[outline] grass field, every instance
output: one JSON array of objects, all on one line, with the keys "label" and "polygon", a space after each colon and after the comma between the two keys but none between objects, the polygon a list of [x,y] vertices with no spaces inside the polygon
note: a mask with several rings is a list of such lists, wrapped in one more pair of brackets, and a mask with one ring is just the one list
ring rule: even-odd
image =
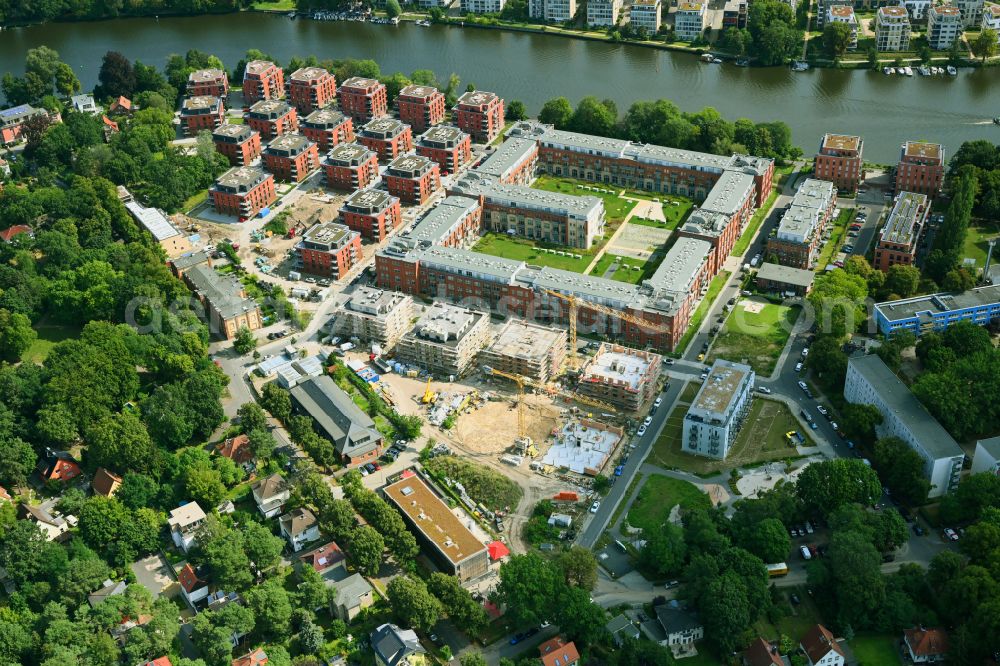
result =
[{"label": "grass field", "polygon": [[876,634],[862,633],[856,635],[849,643],[856,657],[858,666],[897,666],[902,663],[896,644],[896,639],[891,636],[883,634]]},{"label": "grass field", "polygon": [[855,212],[854,208],[841,209],[839,216],[833,222],[830,239],[824,244],[816,266],[816,271],[821,271],[825,269],[827,265],[835,255],[844,240],[847,227],[854,217]]},{"label": "grass field", "polygon": [[679,403],[685,403],[690,404],[694,399],[700,387],[700,383],[693,381],[687,384],[682,391],[678,399]]},{"label": "grass field", "polygon": [[690,320],[688,327],[675,350],[675,354],[682,354],[694,336],[719,293],[731,275],[730,271],[721,271],[712,281],[705,297],[701,302]]},{"label": "grass field", "polygon": [[[472,249],[476,252],[526,262],[533,264],[582,273],[593,259],[593,254],[581,251],[574,248],[565,248],[491,232],[484,234]],[[564,256],[543,252],[542,248],[556,249],[560,251],[581,255],[580,259],[570,256]]]},{"label": "grass field", "polygon": [[[971,258],[975,260],[977,267],[984,267],[988,248],[987,241],[994,238],[1000,237],[1000,225],[994,222],[981,225],[970,225],[964,244],[962,258]],[[994,261],[1000,259],[1000,248],[994,248]]]},{"label": "grass field", "polygon": [[66,326],[41,324],[35,327],[38,337],[22,356],[22,361],[34,363],[40,363],[44,362],[51,350],[58,342],[79,336],[80,328],[75,326]]},{"label": "grass field", "polygon": [[596,196],[603,199],[608,223],[621,222],[635,206],[635,202],[623,199],[616,194],[611,194],[601,191],[593,191],[585,188],[589,187],[605,190],[617,189],[613,186],[598,184],[590,185],[582,181],[566,178],[544,175],[540,175],[532,185],[533,188],[577,196]]},{"label": "grass field", "polygon": [[251,4],[251,8],[255,10],[268,11],[291,11],[296,9],[296,5],[295,0],[279,0],[273,1],[257,0]]},{"label": "grass field", "polygon": [[[758,462],[777,460],[798,455],[797,450],[786,442],[784,434],[790,430],[801,430],[796,420],[784,404],[776,401],[757,399],[745,423],[725,460],[716,460],[682,452],[683,417],[689,406],[684,404],[678,405],[670,415],[660,436],[654,444],[649,460],[653,464],[667,468],[684,470],[702,476],[709,476],[726,469],[751,465]],[[806,446],[813,444],[807,439]]]},{"label": "grass field", "polygon": [[659,194],[655,196],[651,193],[632,190],[626,190],[624,195],[633,198],[651,201],[655,198],[661,202],[665,223],[641,218],[634,218],[636,222],[642,225],[673,230],[685,219],[693,208],[694,202],[686,197],[671,195]]},{"label": "grass field", "polygon": [[793,613],[780,619],[777,623],[771,624],[763,615],[753,626],[754,633],[768,640],[778,640],[781,635],[786,635],[798,642],[813,625],[822,622],[822,617],[812,598],[803,587],[785,589],[787,595],[796,592],[802,603],[792,606]]},{"label": "grass field", "polygon": [[769,213],[779,193],[779,188],[775,187],[766,200],[764,205],[755,212],[749,224],[735,244],[731,253],[732,256],[742,257],[745,253],[761,225]]},{"label": "grass field", "polygon": [[[603,277],[612,264],[619,263],[618,267],[609,278],[613,280],[633,284],[637,284],[652,272],[645,270],[648,262],[630,257],[604,253],[589,274],[598,277]],[[631,268],[636,266],[638,270]]]},{"label": "grass field", "polygon": [[193,195],[186,200],[182,206],[181,210],[190,212],[191,211],[198,206],[206,202],[208,198],[208,191],[204,190]]},{"label": "grass field", "polygon": [[627,520],[631,526],[653,531],[660,529],[667,521],[674,506],[679,504],[683,509],[698,508],[710,508],[711,504],[709,497],[696,486],[689,482],[655,474],[649,476],[629,510]]},{"label": "grass field", "polygon": [[736,305],[713,344],[706,363],[710,364],[718,358],[747,363],[760,375],[769,376],[774,369],[801,309],[797,307],[785,306],[767,303],[759,313],[748,312],[744,307],[746,300]]}]

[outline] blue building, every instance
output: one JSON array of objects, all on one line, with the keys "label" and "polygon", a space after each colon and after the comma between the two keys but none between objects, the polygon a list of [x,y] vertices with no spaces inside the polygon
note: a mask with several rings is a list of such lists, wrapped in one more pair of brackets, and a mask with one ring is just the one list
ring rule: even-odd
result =
[{"label": "blue building", "polygon": [[929,331],[941,331],[959,321],[968,320],[977,325],[988,325],[992,320],[1000,319],[1000,284],[971,289],[963,292],[946,292],[875,304],[874,312],[879,332],[887,337],[902,331],[912,332],[917,337]]}]

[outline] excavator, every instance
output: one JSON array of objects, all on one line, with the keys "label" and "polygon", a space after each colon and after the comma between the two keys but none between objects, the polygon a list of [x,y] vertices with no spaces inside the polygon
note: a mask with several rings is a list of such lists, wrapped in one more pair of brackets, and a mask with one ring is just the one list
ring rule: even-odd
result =
[{"label": "excavator", "polygon": [[424,404],[433,405],[437,398],[437,393],[431,390],[430,384],[433,378],[429,376],[425,387],[425,391],[420,401]]}]

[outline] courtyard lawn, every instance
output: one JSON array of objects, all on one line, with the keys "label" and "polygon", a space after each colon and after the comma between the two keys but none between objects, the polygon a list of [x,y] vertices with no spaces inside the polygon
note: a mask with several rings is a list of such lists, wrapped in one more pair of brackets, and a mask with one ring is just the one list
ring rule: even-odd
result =
[{"label": "courtyard lawn", "polygon": [[712,280],[707,293],[690,319],[688,327],[674,352],[675,354],[679,355],[683,354],[687,346],[696,333],[702,322],[719,293],[731,275],[730,271],[722,271]]},{"label": "courtyard lawn", "polygon": [[[970,258],[975,260],[976,266],[980,268],[984,267],[988,248],[987,240],[1000,237],[1000,226],[995,222],[980,221],[979,225],[970,225],[963,249],[962,259]],[[993,261],[1000,259],[1000,248],[994,248]]]},{"label": "courtyard lawn", "polygon": [[776,187],[773,187],[771,192],[766,200],[764,205],[755,212],[749,224],[735,244],[731,253],[732,256],[742,257],[745,253],[763,222],[766,218],[772,208],[780,190]]},{"label": "courtyard lawn", "polygon": [[[484,234],[472,249],[476,252],[526,262],[531,264],[551,267],[580,273],[584,272],[593,259],[593,249],[588,253],[575,248],[565,248],[496,233],[490,232]],[[567,254],[562,255],[544,252],[543,248],[556,250]],[[581,255],[579,259],[572,255]]]},{"label": "courtyard lawn", "polygon": [[897,639],[889,635],[883,634],[860,633],[848,642],[856,657],[858,666],[897,666],[902,663],[897,645]]},{"label": "courtyard lawn", "polygon": [[[772,373],[801,310],[798,306],[786,306],[769,303],[762,304],[757,300],[744,300],[736,305],[728,317],[722,330],[716,338],[705,363],[710,364],[719,358],[751,365],[758,374],[765,377]],[[745,309],[749,305],[763,306],[759,312],[752,312]]]},{"label": "courtyard lawn", "polygon": [[601,257],[589,274],[596,277],[604,277],[606,272],[616,262],[618,266],[613,274],[609,277],[613,280],[633,284],[637,284],[647,276],[646,266],[648,262],[630,257],[612,254],[606,252]]},{"label": "courtyard lawn", "polygon": [[686,218],[693,208],[695,202],[684,196],[655,193],[634,190],[625,190],[626,197],[651,201],[655,199],[661,202],[665,223],[641,218],[635,218],[629,221],[648,226],[673,230]]},{"label": "courtyard lawn", "polygon": [[841,210],[839,215],[833,223],[830,239],[824,243],[823,247],[816,266],[816,271],[823,271],[839,249],[844,240],[847,227],[854,218],[855,212],[855,208],[846,208]]},{"label": "courtyard lawn", "polygon": [[21,361],[40,364],[44,362],[51,350],[58,342],[77,337],[80,332],[80,328],[72,325],[63,326],[54,324],[40,324],[35,327],[37,338],[22,355]]},{"label": "courtyard lawn", "polygon": [[[608,193],[613,190],[617,192],[621,189],[614,186],[597,183],[592,184],[574,179],[544,175],[540,175],[532,185],[533,188],[577,196],[596,196],[602,199],[604,203],[608,222],[613,226],[621,223],[636,205],[634,201],[629,201],[620,197],[617,193]],[[595,191],[586,188],[593,188],[601,191]],[[614,232],[609,230],[608,235]]]},{"label": "courtyard lawn", "polygon": [[654,445],[648,462],[668,469],[677,469],[703,476],[710,476],[727,469],[750,466],[757,463],[799,456],[798,451],[785,440],[785,433],[791,430],[797,430],[807,437],[805,447],[813,444],[784,403],[758,398],[754,402],[749,415],[725,460],[717,460],[682,452],[683,419],[689,405],[678,405],[670,415],[663,430]]},{"label": "courtyard lawn", "polygon": [[648,477],[630,508],[627,517],[628,522],[631,526],[653,531],[660,529],[667,521],[674,506],[679,504],[683,509],[710,508],[711,504],[708,496],[692,483],[657,474],[653,474]]}]

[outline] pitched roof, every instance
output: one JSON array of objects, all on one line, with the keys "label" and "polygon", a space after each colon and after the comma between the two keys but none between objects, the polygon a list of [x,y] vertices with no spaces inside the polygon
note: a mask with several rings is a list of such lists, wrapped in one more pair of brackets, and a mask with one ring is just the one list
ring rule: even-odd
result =
[{"label": "pitched roof", "polygon": [[947,634],[943,629],[918,627],[906,630],[904,636],[908,646],[914,655],[928,657],[946,655],[949,650],[949,639]]},{"label": "pitched roof", "polygon": [[218,447],[218,453],[222,456],[230,459],[238,464],[242,464],[248,462],[254,457],[250,447],[249,437],[245,434],[241,434],[236,437],[226,439]]},{"label": "pitched roof", "polygon": [[275,496],[283,492],[288,489],[288,485],[284,478],[279,474],[276,473],[258,480],[251,485],[251,489],[255,499],[264,500]]},{"label": "pitched roof", "polygon": [[103,124],[113,131],[119,131],[119,126],[117,122],[112,120],[107,116],[103,114],[102,119]]},{"label": "pitched roof", "polygon": [[332,440],[336,449],[339,454],[353,457],[362,455],[375,449],[381,441],[381,435],[377,430],[373,421],[344,391],[339,388],[331,377],[325,375],[309,379],[292,388],[290,393],[293,401],[303,409]]},{"label": "pitched roof", "polygon": [[539,646],[540,655],[543,666],[567,666],[575,663],[579,661],[580,657],[579,653],[573,642],[564,642],[562,638],[557,636],[543,643]]},{"label": "pitched roof", "polygon": [[167,656],[163,656],[147,662],[139,665],[141,666],[173,666],[170,660]]},{"label": "pitched roof", "polygon": [[337,544],[332,541],[326,544],[304,554],[299,556],[299,560],[304,564],[310,566],[316,571],[320,573],[336,565],[345,560],[345,555]]},{"label": "pitched roof", "polygon": [[843,648],[840,647],[832,633],[822,625],[816,624],[804,635],[800,642],[802,648],[813,663],[819,662],[824,657],[832,650],[841,656],[844,656]]},{"label": "pitched roof", "polygon": [[778,650],[762,638],[758,637],[754,641],[743,653],[743,657],[747,666],[783,666]]},{"label": "pitched roof", "polygon": [[116,596],[124,594],[128,584],[124,581],[113,581],[109,579],[104,581],[101,588],[88,595],[88,602],[91,607],[95,607],[111,596]]},{"label": "pitched roof", "polygon": [[184,589],[189,593],[205,585],[205,581],[201,580],[197,572],[190,563],[186,563],[177,573],[179,582]]},{"label": "pitched roof", "polygon": [[132,104],[131,100],[123,96],[119,96],[111,105],[111,110],[121,109],[127,111],[132,111]]},{"label": "pitched roof", "polygon": [[356,573],[337,583],[336,584],[336,590],[335,603],[348,609],[351,609],[359,606],[361,597],[371,593],[372,587],[361,574]]},{"label": "pitched roof", "polygon": [[78,463],[71,454],[65,451],[56,451],[48,448],[45,455],[39,464],[40,476],[46,480],[52,480],[67,481],[77,477],[82,473]]},{"label": "pitched roof", "polygon": [[298,508],[283,516],[279,519],[282,530],[287,534],[295,536],[304,532],[318,523],[315,516],[309,509],[303,508]]},{"label": "pitched roof", "polygon": [[232,666],[261,666],[268,663],[268,657],[264,649],[258,648],[240,657],[238,657],[232,660]]},{"label": "pitched roof", "polygon": [[6,489],[2,486],[0,486],[0,500],[5,501],[11,501],[12,497]]},{"label": "pitched roof", "polygon": [[380,626],[370,635],[371,643],[376,655],[385,666],[395,666],[407,657],[413,654],[426,652],[414,631],[408,629],[404,630],[392,624],[387,623]]},{"label": "pitched roof", "polygon": [[608,622],[605,627],[608,632],[613,635],[628,629],[630,634],[639,632],[633,621],[623,614],[619,614]]},{"label": "pitched roof", "polygon": [[673,608],[665,604],[656,607],[656,612],[657,618],[667,635],[681,632],[695,630],[703,626],[699,619],[693,614],[678,608]]},{"label": "pitched roof", "polygon": [[107,497],[111,497],[118,489],[122,482],[122,478],[102,467],[99,467],[96,472],[92,483],[92,487],[95,493]]},{"label": "pitched roof", "polygon": [[53,509],[55,505],[55,501],[51,501],[36,505],[24,503],[18,505],[18,515],[20,519],[26,519],[59,527],[65,525],[65,520],[61,515],[51,513],[49,509]]},{"label": "pitched roof", "polygon": [[0,237],[6,242],[10,242],[12,238],[20,234],[32,234],[32,228],[27,225],[14,225],[0,232]]}]

